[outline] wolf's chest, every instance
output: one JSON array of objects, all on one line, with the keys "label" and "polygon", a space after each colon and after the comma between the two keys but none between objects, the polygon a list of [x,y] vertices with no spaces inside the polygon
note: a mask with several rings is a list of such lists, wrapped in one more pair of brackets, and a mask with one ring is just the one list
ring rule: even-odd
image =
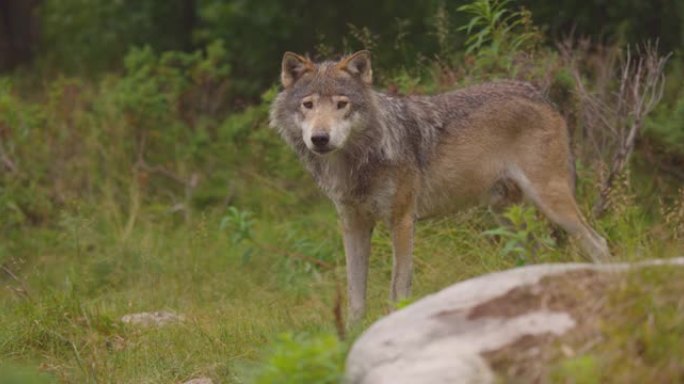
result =
[{"label": "wolf's chest", "polygon": [[393,200],[396,192],[396,180],[383,172],[378,170],[359,170],[355,172],[348,169],[328,167],[318,174],[314,175],[319,185],[326,195],[338,205],[353,206],[367,212],[377,219],[383,220],[390,217]]}]

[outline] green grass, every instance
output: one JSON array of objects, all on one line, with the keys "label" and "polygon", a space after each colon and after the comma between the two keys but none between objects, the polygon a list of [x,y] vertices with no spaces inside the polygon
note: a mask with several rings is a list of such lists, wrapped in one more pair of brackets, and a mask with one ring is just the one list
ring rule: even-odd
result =
[{"label": "green grass", "polygon": [[[315,335],[333,335],[336,288],[345,285],[342,249],[336,218],[330,203],[320,197],[288,207],[271,207],[272,213],[244,215],[244,210],[196,212],[190,222],[180,222],[170,214],[142,211],[131,233],[124,236],[102,211],[84,209],[63,213],[55,228],[25,229],[5,248],[0,306],[0,361],[7,364],[35,366],[64,382],[128,382],[161,383],[177,382],[199,376],[209,376],[220,382],[245,383],[264,374],[258,361],[271,361],[268,352],[283,333],[314,335],[310,344],[302,342],[303,348],[320,342]],[[421,222],[416,233],[414,298],[418,298],[463,279],[519,265],[517,257],[500,253],[506,241],[482,234],[493,225],[491,216],[484,209],[473,209],[445,219]],[[352,336],[393,308],[387,299],[391,265],[390,235],[382,225],[374,236],[369,289],[369,313],[363,326],[353,331]],[[614,238],[639,236],[621,244],[613,241],[618,259],[638,259],[654,256],[641,250],[651,247],[656,239],[640,226],[613,227],[616,217],[610,216],[600,223],[603,231],[617,231]],[[126,313],[169,309],[187,315],[185,323],[148,329],[123,324],[118,320]],[[540,250],[533,262],[582,260],[573,244]],[[675,256],[677,243],[659,247],[659,256]],[[341,362],[345,350],[342,345],[334,358]]]},{"label": "green grass", "polygon": [[[236,363],[258,359],[263,348],[283,332],[333,331],[333,304],[337,285],[344,285],[344,266],[335,214],[328,203],[319,199],[304,212],[293,212],[270,218],[253,217],[252,240],[235,242],[230,225],[222,227],[222,213],[201,215],[190,224],[177,225],[172,217],[151,216],[139,222],[127,238],[122,238],[111,224],[97,214],[65,215],[55,229],[27,231],[11,248],[22,251],[6,260],[3,266],[16,277],[3,276],[4,289],[0,293],[0,355],[5,362],[34,362],[66,382],[171,382],[202,374],[237,382]],[[429,280],[429,284],[417,286],[417,294],[421,295],[451,282],[484,271],[478,259],[462,264],[459,256],[431,246],[416,252],[432,253],[431,259],[439,260],[440,264],[430,264],[423,258],[417,258],[418,279]],[[370,294],[373,319],[391,308],[386,300],[391,263],[388,235],[381,230],[375,241]],[[171,309],[189,317],[185,323],[158,329],[140,329],[122,324],[117,320],[125,313]],[[447,223],[428,223],[419,231],[427,237],[425,245],[444,231],[453,231]],[[324,262],[326,267],[301,259],[299,255]]]},{"label": "green grass", "polygon": [[[332,313],[328,302],[336,271],[320,272],[277,251],[291,246],[289,237],[305,230],[303,223],[320,223],[317,230],[301,233],[316,242],[323,242],[336,227],[331,213],[318,210],[286,222],[256,222],[254,230],[257,240],[272,239],[273,252],[254,251],[248,261],[243,258],[244,247],[231,241],[226,230],[219,229],[220,217],[203,217],[189,225],[169,226],[158,222],[140,223],[126,240],[112,236],[111,228],[91,217],[70,217],[65,227],[32,236],[30,252],[35,255],[29,264],[21,266],[17,281],[5,280],[9,287],[2,291],[0,322],[0,355],[3,361],[40,361],[43,366],[67,382],[170,382],[191,377],[199,372],[224,379],[235,376],[231,367],[237,361],[255,359],[260,348],[276,335],[289,330],[317,329],[325,327]],[[184,313],[189,319],[183,324],[159,329],[143,330],[121,324],[118,319],[126,313],[164,309]]]}]

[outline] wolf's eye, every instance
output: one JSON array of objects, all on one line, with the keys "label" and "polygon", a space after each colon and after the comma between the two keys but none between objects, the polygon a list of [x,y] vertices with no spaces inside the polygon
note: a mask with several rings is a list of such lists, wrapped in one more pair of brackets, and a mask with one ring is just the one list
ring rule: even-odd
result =
[{"label": "wolf's eye", "polygon": [[337,104],[337,108],[339,109],[343,109],[348,105],[348,101],[338,101]]},{"label": "wolf's eye", "polygon": [[311,101],[306,101],[302,103],[303,107],[307,109],[312,109],[313,107],[313,102]]}]

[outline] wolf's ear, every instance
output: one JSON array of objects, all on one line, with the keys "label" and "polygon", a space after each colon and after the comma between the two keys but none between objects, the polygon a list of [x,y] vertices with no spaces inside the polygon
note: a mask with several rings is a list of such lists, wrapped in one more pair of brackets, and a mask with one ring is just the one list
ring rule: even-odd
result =
[{"label": "wolf's ear", "polygon": [[372,84],[372,70],[371,66],[370,51],[366,50],[361,50],[341,60],[337,65],[339,69],[346,71],[354,76],[358,76],[363,82],[369,85]]},{"label": "wolf's ear", "polygon": [[314,64],[307,58],[291,52],[285,52],[282,60],[281,73],[281,80],[282,84],[286,89],[290,86],[305,73],[314,69]]}]

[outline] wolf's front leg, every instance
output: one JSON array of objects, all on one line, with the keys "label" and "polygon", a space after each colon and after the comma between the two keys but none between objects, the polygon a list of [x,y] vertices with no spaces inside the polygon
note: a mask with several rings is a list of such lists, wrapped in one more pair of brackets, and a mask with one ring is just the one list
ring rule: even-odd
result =
[{"label": "wolf's front leg", "polygon": [[414,222],[413,211],[409,211],[398,217],[393,220],[392,227],[393,257],[393,265],[390,298],[393,302],[410,296],[411,292],[412,270],[413,237],[414,233]]},{"label": "wolf's front leg", "polygon": [[343,241],[345,250],[348,288],[349,312],[349,322],[353,324],[357,322],[363,317],[365,309],[368,263],[371,245],[371,237],[374,225],[374,221],[370,216],[351,208],[339,209],[343,228]]}]

